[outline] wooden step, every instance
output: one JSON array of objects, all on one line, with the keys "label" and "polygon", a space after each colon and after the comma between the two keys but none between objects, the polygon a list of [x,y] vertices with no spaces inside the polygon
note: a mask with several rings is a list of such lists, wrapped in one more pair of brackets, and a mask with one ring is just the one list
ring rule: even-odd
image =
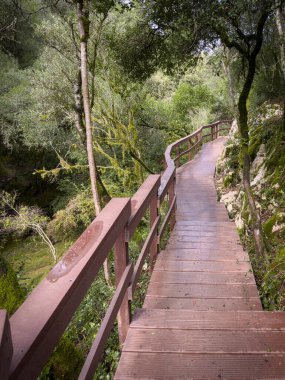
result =
[{"label": "wooden step", "polygon": [[266,331],[272,330],[285,332],[285,312],[254,311],[208,311],[210,312],[199,311],[183,310],[179,313],[175,310],[151,309],[137,309],[132,319],[131,328],[147,328],[152,329],[156,328],[165,329],[183,329],[190,330],[194,329],[219,330],[240,330],[247,331],[251,330]]},{"label": "wooden step", "polygon": [[174,260],[191,261],[205,261],[203,260],[210,261],[250,261],[247,253],[240,249],[234,251],[224,250],[214,249],[216,250],[210,250],[203,248],[183,248],[175,249],[167,248],[167,250],[160,252],[157,260],[169,260],[176,261]]},{"label": "wooden step", "polygon": [[158,260],[155,265],[155,270],[175,271],[184,272],[200,271],[201,272],[227,272],[227,273],[231,272],[235,273],[236,272],[242,272],[244,273],[252,271],[250,263],[245,261],[231,260],[233,261],[208,261],[204,260],[196,261],[184,261],[168,260],[160,261]]},{"label": "wooden step", "polygon": [[159,283],[152,281],[149,285],[147,292],[147,296],[153,296],[175,298],[189,298],[193,299],[202,298],[246,298],[259,297],[256,286],[247,284],[233,284],[219,285],[215,284],[211,285],[207,284],[177,284],[176,283],[174,287],[173,284]]},{"label": "wooden step", "polygon": [[128,334],[127,339],[124,345],[124,352],[161,353],[174,353],[174,352],[187,354],[191,353],[198,354],[208,354],[212,353],[225,354],[254,354],[281,353],[285,354],[285,331],[271,331],[257,330],[253,331],[233,330],[204,330],[206,329],[196,330],[175,329],[171,328],[167,329],[154,328],[156,329],[131,328]]},{"label": "wooden step", "polygon": [[285,379],[285,353],[275,354],[252,354],[248,355],[240,354],[193,354],[189,355],[180,353],[147,353],[123,352],[115,377],[116,380],[137,379],[174,380],[183,379],[200,379],[215,380],[219,379],[230,380],[267,379]]},{"label": "wooden step", "polygon": [[171,298],[146,295],[143,307],[151,309],[159,309],[194,310],[207,311],[211,310],[218,311],[227,310],[231,311],[236,310],[262,310],[262,306],[259,298],[199,298],[194,299],[188,298]]},{"label": "wooden step", "polygon": [[190,284],[249,284],[255,284],[255,280],[252,272],[243,273],[241,272],[230,273],[224,272],[185,272],[167,271],[163,271],[155,270],[152,274],[150,282],[166,283],[171,284],[181,284],[185,283]]},{"label": "wooden step", "polygon": [[269,379],[285,379],[285,313],[279,312],[248,311],[226,312],[202,312],[183,310],[179,312],[172,310],[146,310],[142,309],[136,311],[132,322],[115,377],[115,379]]}]

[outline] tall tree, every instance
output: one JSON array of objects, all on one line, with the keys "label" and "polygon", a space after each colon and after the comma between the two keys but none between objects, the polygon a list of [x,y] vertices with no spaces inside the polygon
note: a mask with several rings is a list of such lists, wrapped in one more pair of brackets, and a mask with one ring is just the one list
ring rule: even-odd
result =
[{"label": "tall tree", "polygon": [[[84,114],[86,137],[86,144],[91,187],[96,215],[100,214],[101,208],[100,199],[98,189],[98,182],[97,180],[98,176],[94,154],[93,147],[93,131],[91,113],[91,104],[89,92],[88,75],[88,53],[87,48],[88,46],[90,21],[89,16],[89,0],[75,0],[80,41],[80,65],[81,83],[79,78],[78,82],[80,85],[82,95]],[[104,272],[105,278],[108,284],[111,285],[108,263],[108,259],[106,259],[104,263]],[[94,95],[92,95],[92,104],[94,101]],[[95,70],[94,68],[93,77],[93,82],[94,80]],[[96,56],[95,55],[94,64],[95,65]]]},{"label": "tall tree", "polygon": [[[128,35],[130,50],[127,52],[130,63],[133,58],[145,60],[144,68],[149,72],[154,71],[158,65],[169,70],[176,66],[181,65],[181,62],[190,63],[207,47],[213,48],[222,42],[227,48],[236,50],[244,66],[244,77],[241,81],[241,89],[238,101],[238,121],[241,144],[243,171],[243,184],[250,208],[253,233],[256,245],[257,255],[262,256],[264,252],[261,223],[259,213],[256,207],[254,197],[250,184],[249,132],[247,103],[256,72],[257,58],[262,46],[265,26],[268,19],[275,9],[275,0],[241,0],[237,1],[225,0],[204,0],[200,1],[178,0],[171,1],[159,0],[155,2],[150,1],[140,1],[145,17],[145,23],[150,31],[142,36],[147,42],[138,44],[138,34],[134,36]],[[148,56],[136,46],[143,46],[150,52]]]}]

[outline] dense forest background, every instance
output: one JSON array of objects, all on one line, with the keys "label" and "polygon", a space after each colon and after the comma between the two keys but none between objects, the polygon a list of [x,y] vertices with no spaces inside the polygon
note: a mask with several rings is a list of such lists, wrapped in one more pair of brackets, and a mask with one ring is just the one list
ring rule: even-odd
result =
[{"label": "dense forest background", "polygon": [[[0,12],[0,219],[0,306],[12,314],[27,296],[112,197],[132,195],[148,175],[163,171],[163,152],[169,143],[192,132],[200,126],[219,119],[237,119],[239,127],[228,144],[223,161],[219,164],[217,180],[231,217],[236,219],[243,242],[251,252],[264,306],[269,309],[284,309],[285,233],[285,120],[284,116],[285,69],[284,6],[283,1],[171,1],[79,1],[3,0]],[[86,297],[43,373],[42,378],[77,378],[78,370],[93,340],[113,290],[113,264],[112,256]],[[104,360],[97,372],[97,378],[111,378],[119,354],[117,337],[115,332],[110,340]],[[148,222],[146,217],[132,242],[131,256],[139,252],[145,236]],[[136,302],[140,305],[148,275],[147,266]]]}]

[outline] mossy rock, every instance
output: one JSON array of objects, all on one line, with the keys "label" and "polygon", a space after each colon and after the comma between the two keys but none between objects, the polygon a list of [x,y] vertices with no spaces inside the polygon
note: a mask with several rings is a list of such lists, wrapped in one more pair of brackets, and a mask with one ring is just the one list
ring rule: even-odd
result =
[{"label": "mossy rock", "polygon": [[4,260],[2,256],[0,256],[0,309],[6,309],[10,315],[13,314],[23,301],[24,299],[24,293],[19,284],[15,273],[9,264]]}]

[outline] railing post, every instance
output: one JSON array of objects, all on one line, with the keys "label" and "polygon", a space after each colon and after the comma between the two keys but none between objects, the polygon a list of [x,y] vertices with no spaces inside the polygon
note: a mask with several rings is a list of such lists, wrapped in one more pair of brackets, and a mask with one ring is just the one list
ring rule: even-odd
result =
[{"label": "railing post", "polygon": [[[180,152],[180,148],[179,144],[176,148],[176,156],[179,156]],[[180,166],[180,158],[178,158],[175,163],[175,166],[178,167]]]},{"label": "railing post", "polygon": [[11,360],[12,359],[13,349],[11,337],[10,325],[7,313],[5,310],[0,310],[0,379],[2,380],[6,380],[8,379]]},{"label": "railing post", "polygon": [[216,138],[220,137],[219,136],[219,124],[216,124]]},{"label": "railing post", "polygon": [[[115,243],[114,248],[115,272],[116,284],[117,288],[120,281],[129,262],[128,247],[128,242],[126,242],[126,228],[124,227],[118,237]],[[118,328],[120,345],[123,345],[125,341],[130,323],[131,317],[131,305],[128,299],[128,295],[127,292],[123,300],[117,317],[118,321]]]},{"label": "railing post", "polygon": [[199,135],[198,133],[195,137],[195,141],[196,139],[195,144],[196,144],[195,151],[195,155],[198,154],[199,150],[198,141],[199,143]]},{"label": "railing post", "polygon": [[[188,161],[192,160],[191,159],[191,151],[189,151],[188,154]],[[188,149],[192,148],[191,147],[191,141],[189,138],[188,143]]]},{"label": "railing post", "polygon": [[[171,205],[175,195],[175,190],[176,176],[175,176],[169,187],[168,193],[169,197],[169,206],[170,208],[170,204]],[[170,230],[172,231],[175,225],[176,219],[176,210],[175,208],[172,217],[171,215],[170,222]]]},{"label": "railing post", "polygon": [[[156,220],[158,216],[158,198],[157,193],[153,198],[150,203],[150,229],[156,221]],[[158,252],[158,227],[156,233],[156,234],[150,247],[150,265],[152,271]]]}]

